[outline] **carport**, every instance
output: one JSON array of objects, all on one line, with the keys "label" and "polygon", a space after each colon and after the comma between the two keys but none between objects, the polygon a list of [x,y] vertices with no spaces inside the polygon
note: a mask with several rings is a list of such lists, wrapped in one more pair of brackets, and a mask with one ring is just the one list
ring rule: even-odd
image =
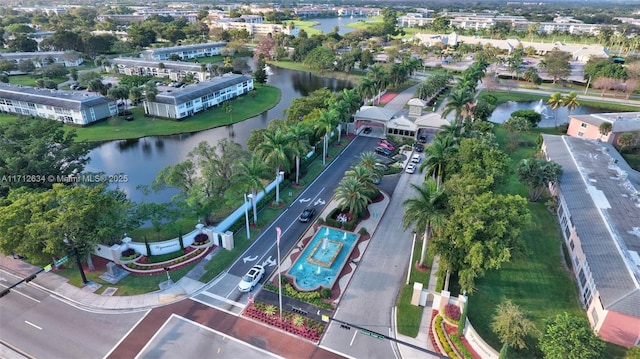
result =
[{"label": "carport", "polygon": [[372,131],[377,135],[384,135],[387,131],[387,124],[391,119],[395,117],[397,111],[375,106],[363,106],[354,115],[354,122],[355,126],[352,130],[355,134],[361,134],[365,127],[370,127],[374,129],[379,129],[379,131]]}]

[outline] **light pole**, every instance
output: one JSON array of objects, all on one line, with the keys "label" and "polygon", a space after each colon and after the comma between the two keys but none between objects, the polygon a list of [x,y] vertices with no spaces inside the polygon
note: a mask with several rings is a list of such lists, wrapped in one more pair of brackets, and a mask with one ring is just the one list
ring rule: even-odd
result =
[{"label": "light pole", "polygon": [[254,226],[255,224],[257,227],[257,205],[256,201],[257,193],[254,197],[254,194],[251,193],[246,196],[251,200],[253,215]]},{"label": "light pole", "polygon": [[245,213],[246,227],[247,239],[250,239],[250,233],[249,220],[247,204],[247,195],[248,194],[244,193],[244,203]]},{"label": "light pole", "polygon": [[278,176],[276,178],[276,204],[279,204],[280,202],[279,186],[281,181],[282,181],[284,175],[284,171],[280,171],[278,174]]},{"label": "light pole", "polygon": [[406,284],[408,285],[410,280],[410,276],[413,259],[413,255],[415,247],[417,233],[414,229],[413,234],[413,240],[411,250],[410,259],[408,268],[407,273]]},{"label": "light pole", "polygon": [[278,273],[277,277],[279,292],[279,311],[280,319],[282,319],[282,290],[281,277],[280,279],[281,274],[281,270],[280,263],[281,263],[280,256],[280,247],[281,229],[280,227],[276,227],[277,237],[277,251],[278,269]]}]

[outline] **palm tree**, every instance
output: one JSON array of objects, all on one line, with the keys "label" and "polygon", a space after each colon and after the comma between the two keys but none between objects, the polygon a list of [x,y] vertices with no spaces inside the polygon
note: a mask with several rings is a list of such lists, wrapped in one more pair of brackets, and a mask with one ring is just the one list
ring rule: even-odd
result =
[{"label": "palm tree", "polygon": [[456,113],[455,114],[455,122],[461,122],[462,118],[462,113],[465,112],[465,107],[469,107],[467,105],[473,101],[473,94],[466,89],[457,89],[448,96],[447,101],[445,105],[443,110],[442,117],[444,118],[452,112]]},{"label": "palm tree", "polygon": [[357,92],[358,92],[360,96],[367,100],[374,97],[376,92],[376,88],[374,83],[371,79],[367,78],[363,78],[357,88]]},{"label": "palm tree", "polygon": [[247,190],[251,192],[252,198],[253,215],[254,219],[254,225],[257,225],[257,194],[258,190],[265,191],[263,180],[267,179],[268,167],[266,163],[262,161],[263,160],[254,154],[249,161],[243,161],[239,163],[240,171],[240,175],[237,180],[243,186],[245,191]]},{"label": "palm tree", "polygon": [[324,138],[323,149],[323,165],[326,165],[326,160],[328,149],[329,136],[330,136],[333,129],[335,128],[338,117],[338,113],[333,109],[328,110],[321,110],[320,115],[316,120],[316,129],[323,133]]},{"label": "palm tree", "polygon": [[405,230],[411,225],[414,225],[414,228],[424,228],[423,237],[423,242],[419,264],[420,267],[423,267],[426,254],[427,243],[432,234],[434,226],[440,225],[443,218],[443,209],[441,201],[443,192],[441,188],[438,188],[436,183],[433,179],[429,179],[420,186],[413,184],[410,185],[417,191],[417,197],[408,199],[403,202],[405,209],[403,219],[403,226]]},{"label": "palm tree", "polygon": [[385,70],[382,66],[378,64],[374,64],[370,69],[368,76],[374,84],[375,88],[374,102],[375,104],[375,97],[386,87],[388,78]]},{"label": "palm tree", "polygon": [[426,170],[425,176],[435,178],[438,189],[445,179],[447,156],[448,150],[453,146],[455,146],[451,140],[451,137],[436,136],[431,146],[427,147],[426,152],[427,156],[426,160],[421,163],[420,170],[422,172]]},{"label": "palm tree", "polygon": [[567,107],[568,113],[568,117],[570,117],[570,115],[571,111],[575,110],[580,104],[578,101],[577,93],[573,92],[568,93],[570,94],[565,95],[562,99],[562,106]]},{"label": "palm tree", "polygon": [[557,108],[564,105],[562,94],[560,92],[556,92],[552,94],[551,94],[548,100],[547,99],[547,103],[554,111],[554,115],[555,127],[557,128]]},{"label": "palm tree", "polygon": [[347,210],[355,216],[363,214],[366,210],[367,205],[369,202],[369,198],[363,189],[362,184],[354,177],[344,177],[339,184],[334,193],[334,198],[338,201],[338,205],[341,210]]},{"label": "palm tree", "polygon": [[265,162],[271,165],[275,166],[276,171],[275,172],[277,177],[281,170],[290,170],[294,151],[291,145],[294,141],[293,136],[289,133],[285,132],[280,129],[276,129],[273,131],[266,131],[264,134],[263,142],[257,145],[255,149],[257,155]]},{"label": "palm tree", "polygon": [[378,162],[378,157],[375,153],[371,151],[366,151],[368,152],[363,152],[360,156],[360,161],[358,165],[368,170],[372,174],[374,181],[380,179],[385,166]]},{"label": "palm tree", "polygon": [[374,183],[374,176],[372,172],[368,169],[360,165],[356,165],[349,170],[345,172],[345,177],[351,177],[356,179],[361,185],[363,191],[368,195],[372,195],[378,192],[377,188]]},{"label": "palm tree", "polygon": [[306,155],[310,151],[309,137],[310,129],[307,124],[302,122],[298,122],[295,126],[289,127],[289,131],[294,140],[292,144],[295,156],[296,176],[295,183],[299,185],[300,165],[300,159],[302,155]]}]

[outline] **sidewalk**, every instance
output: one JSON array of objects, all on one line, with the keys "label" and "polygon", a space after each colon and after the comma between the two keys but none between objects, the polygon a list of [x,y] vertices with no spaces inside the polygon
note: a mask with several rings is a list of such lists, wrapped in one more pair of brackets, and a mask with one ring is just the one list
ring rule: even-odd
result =
[{"label": "sidewalk", "polygon": [[[91,285],[80,288],[70,284],[66,278],[51,272],[41,272],[31,284],[66,300],[80,307],[95,310],[122,310],[149,309],[170,303],[184,298],[201,289],[205,284],[192,279],[187,274],[172,286],[166,289],[140,295],[126,296],[114,296],[95,294],[91,289]],[[42,269],[9,256],[1,255],[0,260],[0,267],[10,273],[19,277],[24,278]],[[208,262],[205,258],[192,271]]]}]

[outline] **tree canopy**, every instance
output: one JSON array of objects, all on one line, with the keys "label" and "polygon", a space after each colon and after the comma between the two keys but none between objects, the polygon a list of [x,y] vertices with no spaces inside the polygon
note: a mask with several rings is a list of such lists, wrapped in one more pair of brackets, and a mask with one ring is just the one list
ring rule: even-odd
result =
[{"label": "tree canopy", "polygon": [[547,359],[597,359],[604,358],[605,343],[594,334],[586,319],[577,317],[564,312],[546,321],[546,325],[539,344],[542,351]]},{"label": "tree canopy", "polygon": [[[76,135],[74,131],[66,131],[61,122],[41,119],[18,119],[17,121],[0,124],[0,176],[34,175],[45,176],[67,176],[82,172],[88,160],[89,145],[78,143],[74,141]],[[8,194],[9,189],[21,187],[50,189],[55,181],[46,180],[40,181],[0,181],[0,194],[4,196]]]}]

